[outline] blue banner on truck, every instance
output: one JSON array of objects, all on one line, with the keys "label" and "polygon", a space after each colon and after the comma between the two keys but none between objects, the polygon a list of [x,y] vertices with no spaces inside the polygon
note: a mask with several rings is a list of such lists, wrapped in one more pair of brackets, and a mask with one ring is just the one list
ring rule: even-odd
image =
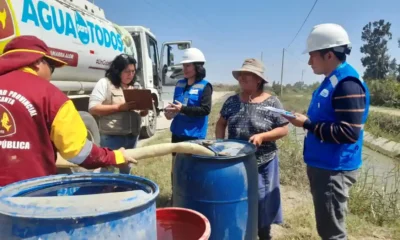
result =
[{"label": "blue banner on truck", "polygon": [[38,27],[42,28],[48,31],[54,31],[59,34],[72,37],[80,40],[84,44],[94,43],[103,47],[113,49],[122,52],[124,47],[121,35],[115,31],[106,28],[85,19],[78,11],[74,11],[75,16],[71,16],[71,13],[63,9],[59,9],[54,6],[52,6],[43,1],[24,0],[22,16],[21,21],[25,23],[31,23]]}]

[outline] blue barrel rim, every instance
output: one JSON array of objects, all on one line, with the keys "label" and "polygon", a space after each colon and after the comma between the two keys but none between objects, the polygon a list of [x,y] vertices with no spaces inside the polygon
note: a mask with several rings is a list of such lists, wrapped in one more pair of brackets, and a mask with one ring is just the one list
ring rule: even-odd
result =
[{"label": "blue barrel rim", "polygon": [[[236,160],[239,158],[243,157],[243,155],[235,156],[209,156],[193,154],[191,155],[194,156],[199,159],[212,161],[213,160]],[[256,150],[257,150],[255,145],[247,141],[235,139],[216,139],[210,141],[220,142],[227,141],[241,143],[249,146],[253,149],[246,154],[247,155],[255,154]],[[196,140],[189,140],[184,142],[187,142],[196,143],[199,141],[209,140],[207,139],[198,139]],[[182,153],[177,153],[177,155],[180,154],[184,154]]]},{"label": "blue barrel rim", "polygon": [[[154,182],[146,178],[132,175],[124,174],[98,173],[94,173],[82,172],[84,173],[62,174],[33,178],[24,180],[10,184],[0,188],[0,214],[15,217],[33,219],[54,219],[83,218],[97,216],[102,216],[131,210],[143,207],[149,204],[154,203],[160,191],[158,185]],[[147,184],[152,190],[145,199],[140,201],[137,203],[131,202],[136,198],[128,197],[123,198],[119,203],[117,208],[115,204],[111,206],[116,208],[109,210],[105,210],[97,212],[79,213],[71,214],[71,208],[55,207],[38,208],[33,216],[33,213],[28,214],[29,207],[16,205],[10,201],[17,193],[27,189],[31,189],[40,186],[51,183],[57,183],[62,187],[63,183],[59,184],[59,183],[69,179],[76,180],[86,179],[89,181],[92,177],[112,180],[118,178],[128,180],[133,183],[135,181],[141,182]],[[93,194],[93,196],[102,196],[102,194]],[[80,196],[70,196],[73,197],[78,197],[89,196],[87,195]],[[129,193],[134,191],[127,191],[121,193]],[[39,198],[37,197],[23,197],[26,198]],[[47,213],[52,210],[54,212]],[[39,183],[39,186],[34,184]],[[56,197],[49,197],[55,199]],[[45,211],[47,214],[43,215]]]}]

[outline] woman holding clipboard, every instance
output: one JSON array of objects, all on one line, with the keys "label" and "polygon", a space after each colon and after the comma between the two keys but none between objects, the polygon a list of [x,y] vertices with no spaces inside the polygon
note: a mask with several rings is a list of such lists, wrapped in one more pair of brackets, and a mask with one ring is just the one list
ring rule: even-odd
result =
[{"label": "woman holding clipboard", "polygon": [[[168,120],[173,119],[170,129],[172,133],[171,143],[175,143],[189,140],[200,139],[205,139],[207,134],[208,122],[208,115],[210,114],[212,102],[212,86],[208,81],[204,79],[206,75],[206,71],[204,67],[205,58],[202,52],[196,48],[190,48],[185,50],[181,64],[183,64],[184,79],[178,81],[175,88],[174,93],[173,103],[170,103],[165,110],[165,115]],[[172,180],[172,170],[171,172],[171,182]],[[174,152],[172,156],[176,156]],[[174,164],[174,159],[172,165]]]},{"label": "woman holding clipboard", "polygon": [[112,62],[109,68],[106,72],[105,77],[99,80],[92,91],[89,102],[89,110],[91,114],[99,116],[99,129],[101,136],[101,146],[113,149],[118,149],[122,147],[129,149],[135,148],[138,140],[141,126],[141,117],[147,115],[149,111],[134,111],[136,105],[135,102],[125,102],[123,90],[128,89],[142,89],[141,85],[135,81],[136,65],[136,61],[133,57],[126,54],[120,54]]}]

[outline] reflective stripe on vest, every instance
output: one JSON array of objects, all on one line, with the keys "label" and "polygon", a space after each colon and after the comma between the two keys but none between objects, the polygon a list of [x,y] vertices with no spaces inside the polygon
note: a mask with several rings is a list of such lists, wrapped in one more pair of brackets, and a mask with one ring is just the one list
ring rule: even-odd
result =
[{"label": "reflective stripe on vest", "polygon": [[[346,144],[326,143],[324,142],[309,131],[307,131],[304,146],[304,159],[307,165],[314,167],[331,170],[354,170],[359,168],[362,164],[362,147],[364,132],[364,126],[360,132],[360,136],[356,143],[352,144]],[[369,110],[369,105],[370,97],[368,88],[365,82],[360,77],[354,68],[344,61],[330,76],[325,78],[317,90],[314,91],[310,105],[307,114],[312,122],[337,122],[334,110],[332,104],[332,94],[339,82],[348,77],[352,77],[359,80],[364,88],[366,97],[366,108],[363,117],[363,127],[366,122]]]},{"label": "reflective stripe on vest", "polygon": [[91,152],[93,145],[94,144],[90,141],[86,139],[86,141],[83,147],[79,153],[78,155],[73,158],[68,160],[70,162],[78,165],[82,164],[89,155]]},{"label": "reflective stripe on vest", "polygon": [[[170,129],[173,134],[179,136],[185,136],[203,139],[206,137],[208,125],[208,116],[198,116],[194,117],[186,116],[185,114],[179,113],[172,121]],[[188,88],[188,89],[185,93],[184,91],[187,84],[187,79],[183,79],[177,82],[174,93],[174,101],[176,100],[180,102],[185,106],[200,106],[203,93],[205,87],[208,83],[208,81],[204,79],[197,82]]]}]

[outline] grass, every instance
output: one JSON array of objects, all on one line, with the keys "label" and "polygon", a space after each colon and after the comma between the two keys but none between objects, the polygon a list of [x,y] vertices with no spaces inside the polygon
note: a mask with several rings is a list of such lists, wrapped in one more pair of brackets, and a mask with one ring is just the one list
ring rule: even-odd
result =
[{"label": "grass", "polygon": [[[400,143],[400,116],[393,115],[385,113],[370,111],[369,114],[368,119],[365,125],[365,130],[373,135],[377,137],[382,137]],[[294,111],[305,114],[309,105],[311,98],[311,94],[305,95],[292,96],[294,95],[284,95],[279,98],[287,110]]]},{"label": "grass", "polygon": [[[395,169],[385,176],[379,177],[372,172],[372,169],[362,169],[357,183],[351,188],[349,204],[349,214],[347,220],[347,227],[351,239],[367,239],[373,235],[379,237],[386,239],[400,239],[400,194],[399,190],[400,178],[400,169]],[[303,162],[302,151],[303,150],[302,143],[296,140],[294,132],[292,134],[279,141],[280,157],[280,167],[282,190],[282,196],[284,216],[285,223],[281,226],[273,226],[274,234],[278,240],[295,239],[319,239],[315,225],[314,210],[311,196],[309,192],[309,188],[305,165]],[[391,181],[397,183],[389,186],[388,181],[390,175]]]},{"label": "grass", "polygon": [[380,137],[381,137],[400,143],[400,116],[392,115],[391,114],[371,111],[369,113],[368,119],[365,126],[366,130],[367,131],[375,136]]},{"label": "grass", "polygon": [[234,92],[238,90],[238,85],[236,84],[228,85],[230,84],[217,84],[219,83],[211,85],[213,86],[213,90],[216,91],[232,91]]},{"label": "grass", "polygon": [[391,171],[387,172],[382,176],[377,176],[374,172],[374,168],[363,168],[362,170],[357,184],[352,188],[350,193],[353,200],[350,203],[350,207],[351,211],[370,222],[380,226],[395,226],[399,232],[400,228],[400,165],[396,165]]},{"label": "grass", "polygon": [[[384,174],[384,176],[379,176],[374,173],[374,169],[366,169],[362,168],[358,181],[351,189],[350,193],[349,208],[350,213],[347,221],[349,233],[355,236],[363,236],[363,231],[370,232],[369,228],[375,230],[377,236],[383,235],[392,239],[400,239],[400,167],[396,166],[393,170]],[[308,189],[306,173],[303,166],[302,151],[301,143],[297,142],[293,137],[289,136],[280,141],[282,184],[286,184],[303,190]],[[284,96],[279,98],[286,109],[304,113],[309,104],[310,98],[302,97]],[[383,118],[376,118],[377,114],[372,112],[372,117],[368,120],[370,125],[365,128],[369,132],[373,123],[375,125],[376,133],[387,134],[394,124],[390,124],[391,126],[382,126],[382,123],[376,123],[375,121],[383,120]],[[300,207],[292,212],[285,214],[302,220],[303,224],[309,222],[301,217],[310,213],[309,209]],[[295,226],[295,231],[302,235],[302,226]],[[378,129],[381,125],[381,130]],[[314,237],[308,236],[312,239]],[[391,122],[397,123],[392,120]]]},{"label": "grass", "polygon": [[279,99],[282,103],[285,109],[289,111],[294,111],[296,112],[305,114],[307,111],[309,104],[311,100],[311,94],[305,95],[292,95],[286,94],[281,97],[278,97]]},{"label": "grass", "polygon": [[[384,186],[385,180],[372,175],[370,171],[364,170],[357,182],[351,189],[349,207],[350,213],[347,219],[347,225],[350,239],[400,239],[400,196],[399,185]],[[272,230],[274,238],[278,240],[301,239],[319,239],[315,226],[314,211],[312,200],[309,192],[308,181],[302,157],[302,145],[292,133],[278,142],[280,158],[280,167],[282,190],[282,200],[285,224],[281,225],[274,225]],[[171,155],[141,161],[133,171],[133,174],[152,179],[160,186],[160,194],[157,200],[157,207],[167,207],[171,196],[171,181],[170,177],[171,165]],[[300,112],[305,110],[308,105],[309,99],[297,97],[282,96],[281,100],[286,109]],[[215,124],[218,118],[223,102],[219,100],[213,107],[209,119],[209,126],[207,138],[214,139]],[[169,142],[171,135],[169,131],[164,131],[145,144],[148,145]],[[390,174],[400,176],[400,170],[396,169]],[[377,187],[379,181],[381,185]]]},{"label": "grass", "polygon": [[[133,169],[132,174],[141,176],[150,179],[158,184],[160,189],[160,194],[157,200],[157,207],[164,207],[168,206],[171,196],[171,168],[172,156],[170,155],[154,158],[150,158],[142,161]],[[215,138],[215,124],[219,117],[219,110],[221,109],[223,102],[219,101],[214,104],[212,108],[212,112],[209,117],[209,126],[207,134],[207,138]],[[144,145],[151,145],[163,143],[170,142],[171,137],[171,133],[167,130],[160,133],[155,137],[151,140]]]}]

